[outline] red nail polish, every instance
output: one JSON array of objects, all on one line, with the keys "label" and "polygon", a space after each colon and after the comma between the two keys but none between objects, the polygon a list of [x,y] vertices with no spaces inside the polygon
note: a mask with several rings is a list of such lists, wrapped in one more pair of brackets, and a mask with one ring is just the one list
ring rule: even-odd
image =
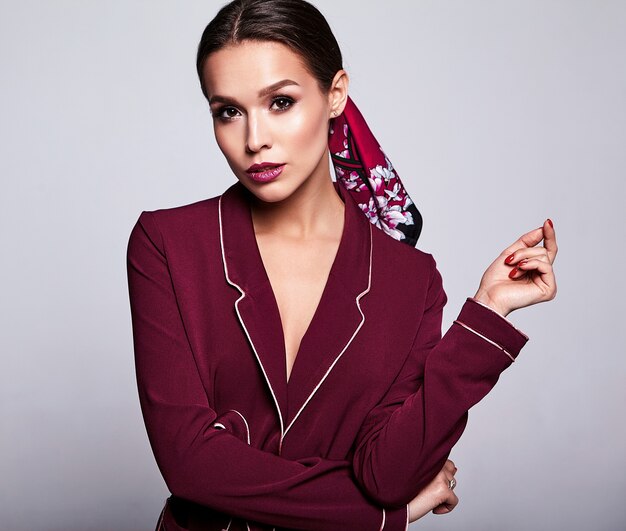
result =
[{"label": "red nail polish", "polygon": [[547,220],[551,227],[554,228],[554,226],[552,221],[549,217]]},{"label": "red nail polish", "polygon": [[513,253],[510,255],[505,259],[505,263],[507,263],[507,264],[511,262],[512,262],[512,261],[514,257],[514,253]]},{"label": "red nail polish", "polygon": [[509,274],[509,278],[513,278],[518,271],[518,268],[516,267],[514,268],[513,268]]}]

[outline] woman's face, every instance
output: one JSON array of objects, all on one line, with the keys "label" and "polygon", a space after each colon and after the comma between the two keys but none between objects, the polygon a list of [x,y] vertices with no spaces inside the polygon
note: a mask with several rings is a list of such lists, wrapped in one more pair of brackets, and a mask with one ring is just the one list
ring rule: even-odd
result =
[{"label": "woman's face", "polygon": [[[328,129],[332,111],[342,112],[344,106],[338,107],[336,90],[326,95],[321,92],[316,79],[304,67],[300,56],[283,44],[270,41],[244,41],[239,44],[229,46],[209,55],[204,65],[203,76],[211,110],[217,143],[237,178],[259,199],[270,202],[281,201],[306,184],[320,183],[322,178],[330,180],[328,158]],[[273,180],[262,182],[253,179],[247,172],[251,165],[262,163],[284,164],[281,174]]]}]

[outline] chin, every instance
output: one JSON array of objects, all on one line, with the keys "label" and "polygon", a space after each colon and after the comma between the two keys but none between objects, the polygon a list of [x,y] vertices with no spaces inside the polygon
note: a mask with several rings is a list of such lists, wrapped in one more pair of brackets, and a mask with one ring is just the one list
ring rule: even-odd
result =
[{"label": "chin", "polygon": [[249,179],[239,179],[240,181],[258,200],[269,203],[276,203],[284,200],[291,196],[294,192],[295,188],[280,180],[280,178],[274,181],[266,183],[259,183],[252,181]]}]

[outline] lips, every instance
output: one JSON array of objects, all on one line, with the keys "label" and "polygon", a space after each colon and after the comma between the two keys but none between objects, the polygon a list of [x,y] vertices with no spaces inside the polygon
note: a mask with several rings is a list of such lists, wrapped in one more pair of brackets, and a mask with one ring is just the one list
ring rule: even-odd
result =
[{"label": "lips", "polygon": [[257,182],[269,182],[275,179],[282,173],[285,163],[280,164],[267,162],[267,163],[254,164],[246,171],[247,175],[253,180]]},{"label": "lips", "polygon": [[254,164],[251,166],[246,170],[248,173],[255,172],[261,172],[271,168],[276,168],[276,167],[284,165],[284,163],[283,163],[262,162],[264,163]]}]

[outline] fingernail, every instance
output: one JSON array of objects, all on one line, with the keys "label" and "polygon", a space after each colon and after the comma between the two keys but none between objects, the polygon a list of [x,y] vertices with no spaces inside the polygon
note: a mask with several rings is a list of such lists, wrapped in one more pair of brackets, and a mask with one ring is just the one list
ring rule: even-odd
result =
[{"label": "fingernail", "polygon": [[513,268],[509,274],[509,278],[513,278],[518,271],[518,268],[516,267],[514,268]]},{"label": "fingernail", "polygon": [[547,220],[551,227],[554,228],[554,226],[552,221],[549,217]]},{"label": "fingernail", "polygon": [[520,267],[518,266],[523,265],[527,263],[528,261],[528,259],[524,259],[519,262],[517,267]]},{"label": "fingernail", "polygon": [[514,255],[514,253],[513,253],[510,255],[505,259],[505,263],[509,263],[513,261]]}]

